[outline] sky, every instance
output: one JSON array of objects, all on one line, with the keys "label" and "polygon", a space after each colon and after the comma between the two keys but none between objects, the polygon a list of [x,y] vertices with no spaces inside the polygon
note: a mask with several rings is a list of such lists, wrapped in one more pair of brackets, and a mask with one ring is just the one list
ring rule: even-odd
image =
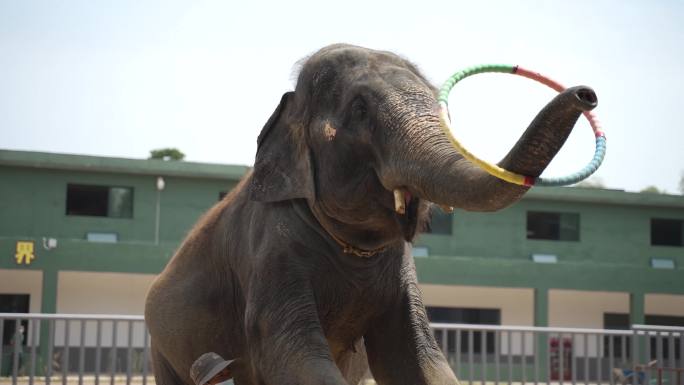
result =
[{"label": "sky", "polygon": [[[566,85],[590,85],[597,93],[599,104],[595,111],[607,135],[607,158],[595,175],[606,187],[637,192],[650,184],[675,194],[684,169],[684,126],[682,119],[684,82],[684,1],[581,0],[571,1],[412,1],[382,0],[234,2],[226,1],[76,1],[0,0],[0,149],[26,150],[146,159],[153,148],[176,147],[185,153],[187,161],[252,165],[259,132],[284,93],[294,88],[293,74],[296,62],[328,44],[342,42],[395,52],[417,64],[430,81],[439,86],[453,73],[467,66],[484,63],[517,64],[541,72]],[[498,73],[467,78],[455,87],[450,98],[453,132],[471,151],[494,163],[502,158],[555,91],[528,80]],[[588,122],[580,120],[565,146],[542,176],[561,176],[581,169],[592,157],[595,143]]]}]

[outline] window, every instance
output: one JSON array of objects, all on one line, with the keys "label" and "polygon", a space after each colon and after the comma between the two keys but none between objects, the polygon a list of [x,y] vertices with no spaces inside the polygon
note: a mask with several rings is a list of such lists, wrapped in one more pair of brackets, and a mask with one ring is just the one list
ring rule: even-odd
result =
[{"label": "window", "polygon": [[128,187],[115,187],[91,185],[67,184],[67,191],[66,215],[83,216],[94,216],[118,218],[132,218],[133,206],[133,189]]},{"label": "window", "polygon": [[[604,313],[604,328],[608,329],[629,330],[630,326],[629,314],[621,313]],[[684,327],[684,317],[678,316],[674,316],[652,315],[646,314],[644,324],[649,325],[673,326]],[[629,358],[631,355],[631,345],[630,338],[623,338],[619,336],[613,336],[613,357],[624,357]],[[670,338],[660,338],[662,359],[669,359],[670,345]],[[658,341],[657,337],[650,337],[650,357],[647,361],[654,359],[658,359]],[[674,345],[675,360],[679,360],[680,358],[682,339],[680,338],[672,341]],[[604,336],[604,356],[610,356],[610,336]]]},{"label": "window", "polygon": [[422,246],[413,246],[412,249],[412,253],[413,257],[428,257],[429,255],[429,251],[428,247]]},{"label": "window", "polygon": [[428,224],[427,228],[425,232],[430,234],[451,235],[452,233],[452,214],[444,212],[443,210],[436,205],[431,205],[430,212],[430,220]]},{"label": "window", "polygon": [[[500,325],[500,309],[457,308],[439,307],[427,307],[427,314],[430,322],[447,323],[484,324],[491,325]],[[435,330],[435,337],[440,346],[443,342],[443,333],[447,332],[446,340],[448,352],[455,352],[457,344],[460,345],[460,351],[466,354],[469,350],[470,336],[468,332],[462,332],[457,336],[457,331],[451,331]],[[477,354],[482,354],[482,331],[476,331],[472,333],[473,352]],[[494,332],[485,332],[485,345],[487,354],[493,354],[495,349],[495,336]]]},{"label": "window", "polygon": [[118,240],[118,233],[92,232],[86,232],[86,238],[89,242],[112,243],[116,243]]},{"label": "window", "polygon": [[574,213],[541,212],[533,211],[527,212],[527,239],[550,240],[575,241],[579,241],[579,214]]},{"label": "window", "polygon": [[657,269],[674,269],[675,267],[675,262],[673,259],[667,258],[651,258],[651,267]]},{"label": "window", "polygon": [[664,246],[683,246],[684,244],[683,240],[684,238],[683,226],[684,220],[676,219],[667,219],[651,218],[651,245]]}]

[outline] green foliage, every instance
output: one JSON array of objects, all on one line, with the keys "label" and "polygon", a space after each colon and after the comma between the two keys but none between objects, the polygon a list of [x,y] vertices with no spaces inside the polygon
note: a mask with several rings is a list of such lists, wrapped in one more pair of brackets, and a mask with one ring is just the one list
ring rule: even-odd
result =
[{"label": "green foliage", "polygon": [[177,161],[181,161],[185,158],[185,154],[176,148],[163,148],[161,149],[151,150],[149,159],[156,159],[168,161],[169,160]]},{"label": "green foliage", "polygon": [[659,189],[655,186],[653,185],[651,185],[645,188],[640,191],[642,193],[648,193],[663,194],[666,192],[664,191]]},{"label": "green foliage", "polygon": [[572,186],[574,187],[591,188],[596,188],[598,189],[605,188],[605,185],[603,181],[600,177],[592,177],[590,178],[582,181]]}]

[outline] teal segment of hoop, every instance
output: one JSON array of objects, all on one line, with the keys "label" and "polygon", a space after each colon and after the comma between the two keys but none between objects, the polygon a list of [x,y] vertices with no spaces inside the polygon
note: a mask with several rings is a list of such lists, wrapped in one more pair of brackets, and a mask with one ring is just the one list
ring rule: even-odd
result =
[{"label": "teal segment of hoop", "polygon": [[581,170],[575,173],[563,177],[545,178],[540,177],[535,179],[534,186],[562,186],[574,184],[588,177],[598,169],[604,159],[606,150],[606,139],[603,135],[596,138],[596,147],[593,159]]},{"label": "teal segment of hoop", "polygon": [[438,100],[448,105],[448,96],[451,90],[456,83],[469,76],[481,73],[489,73],[493,72],[506,73],[513,73],[516,67],[516,66],[501,64],[486,64],[482,65],[476,65],[457,72],[450,77],[443,85],[439,92]]}]

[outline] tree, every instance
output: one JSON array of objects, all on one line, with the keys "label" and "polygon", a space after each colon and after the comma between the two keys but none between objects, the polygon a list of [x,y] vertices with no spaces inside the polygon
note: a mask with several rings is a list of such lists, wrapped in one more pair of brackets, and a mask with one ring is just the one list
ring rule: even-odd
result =
[{"label": "tree", "polygon": [[659,190],[656,186],[652,185],[650,185],[640,191],[642,193],[649,193],[662,194],[666,193],[662,190]]},{"label": "tree", "polygon": [[176,148],[163,148],[161,149],[151,150],[149,159],[157,159],[167,161],[171,160],[176,161],[181,161],[185,158],[185,154]]},{"label": "tree", "polygon": [[602,179],[599,177],[594,176],[588,179],[582,181],[574,185],[574,187],[591,188],[605,188],[605,185]]}]

